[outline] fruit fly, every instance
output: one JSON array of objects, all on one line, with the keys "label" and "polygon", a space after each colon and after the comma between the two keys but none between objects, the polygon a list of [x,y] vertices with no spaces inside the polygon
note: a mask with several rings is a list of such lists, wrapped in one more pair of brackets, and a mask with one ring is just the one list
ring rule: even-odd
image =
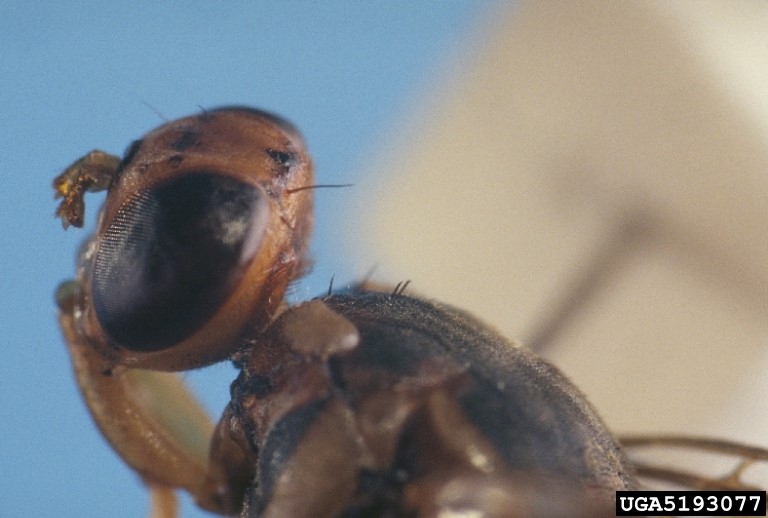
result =
[{"label": "fruit fly", "polygon": [[[188,490],[201,508],[224,515],[281,517],[392,516],[612,516],[615,490],[639,488],[637,474],[680,481],[682,474],[632,463],[581,392],[554,367],[459,309],[404,294],[404,285],[388,291],[365,283],[293,306],[285,303],[286,288],[306,271],[312,217],[313,165],[297,128],[277,116],[250,108],[229,106],[166,123],[130,145],[123,158],[95,150],[74,163],[53,181],[56,194],[63,199],[56,213],[65,225],[82,226],[85,191],[107,190],[95,233],[80,249],[75,280],[62,283],[57,292],[59,318],[79,386],[94,421],[113,448],[151,489],[155,516],[175,516],[174,489]],[[231,400],[215,427],[174,373],[230,359],[241,371],[231,387]],[[764,450],[739,450],[744,459],[763,459]],[[723,446],[682,441],[684,445],[722,451]],[[642,438],[626,444],[647,445]]]}]

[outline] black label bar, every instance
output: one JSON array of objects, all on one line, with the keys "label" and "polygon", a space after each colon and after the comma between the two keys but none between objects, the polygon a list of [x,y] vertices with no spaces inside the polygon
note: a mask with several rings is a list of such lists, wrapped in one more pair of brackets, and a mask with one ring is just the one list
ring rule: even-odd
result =
[{"label": "black label bar", "polygon": [[666,516],[766,516],[766,491],[616,491],[616,516],[641,516],[645,515]]}]

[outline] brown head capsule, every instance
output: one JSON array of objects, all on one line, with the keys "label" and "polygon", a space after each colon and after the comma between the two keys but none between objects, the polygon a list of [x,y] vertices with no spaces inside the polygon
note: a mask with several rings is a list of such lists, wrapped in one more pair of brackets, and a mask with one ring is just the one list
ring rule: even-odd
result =
[{"label": "brown head capsule", "polygon": [[113,175],[96,234],[84,253],[78,278],[79,327],[102,355],[117,364],[167,370],[179,370],[201,366],[227,357],[235,346],[237,335],[246,328],[263,329],[279,308],[287,285],[303,271],[311,222],[311,191],[300,189],[312,183],[312,167],[300,134],[292,125],[272,115],[248,108],[229,108],[210,111],[165,124],[131,145]]}]

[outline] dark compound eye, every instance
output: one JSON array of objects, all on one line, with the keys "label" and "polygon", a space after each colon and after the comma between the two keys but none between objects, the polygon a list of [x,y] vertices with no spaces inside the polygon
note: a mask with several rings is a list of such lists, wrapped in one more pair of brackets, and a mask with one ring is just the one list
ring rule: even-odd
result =
[{"label": "dark compound eye", "polygon": [[132,351],[149,352],[163,350],[186,338],[203,325],[235,289],[258,249],[266,228],[268,203],[260,189],[216,173],[202,171],[188,174],[139,192],[124,203],[100,240],[93,271],[93,304],[100,324],[113,342]]}]

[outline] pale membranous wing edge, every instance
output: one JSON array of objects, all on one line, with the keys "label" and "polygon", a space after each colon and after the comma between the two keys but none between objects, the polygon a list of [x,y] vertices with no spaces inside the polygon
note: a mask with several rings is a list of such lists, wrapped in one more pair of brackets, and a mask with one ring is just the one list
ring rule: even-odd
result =
[{"label": "pale membranous wing edge", "polygon": [[[619,441],[625,447],[630,458],[633,462],[638,476],[644,482],[669,484],[680,487],[699,490],[765,490],[768,483],[755,484],[744,480],[745,472],[754,466],[760,464],[764,467],[768,467],[768,449],[727,440],[688,436],[661,435],[657,436],[620,436]],[[704,474],[670,465],[666,455],[664,461],[654,461],[636,460],[644,453],[671,453],[675,450],[681,451],[687,455],[704,454],[714,455],[734,460],[735,466],[720,476]]]}]

